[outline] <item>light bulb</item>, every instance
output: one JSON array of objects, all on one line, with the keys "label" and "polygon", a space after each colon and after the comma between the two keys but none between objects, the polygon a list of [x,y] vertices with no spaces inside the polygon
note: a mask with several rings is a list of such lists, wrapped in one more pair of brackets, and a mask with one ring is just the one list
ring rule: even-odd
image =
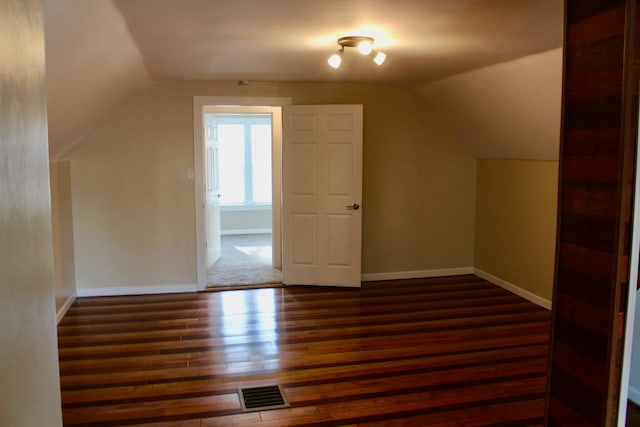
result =
[{"label": "light bulb", "polygon": [[342,59],[341,60],[341,55],[337,54],[333,54],[328,60],[328,64],[333,68],[336,69],[340,67]]},{"label": "light bulb", "polygon": [[365,55],[369,55],[373,49],[373,46],[371,42],[365,40],[365,41],[360,42],[358,45],[358,49],[361,54]]},{"label": "light bulb", "polygon": [[385,61],[386,59],[386,54],[385,54],[381,52],[377,52],[373,60],[378,66],[382,65]]}]

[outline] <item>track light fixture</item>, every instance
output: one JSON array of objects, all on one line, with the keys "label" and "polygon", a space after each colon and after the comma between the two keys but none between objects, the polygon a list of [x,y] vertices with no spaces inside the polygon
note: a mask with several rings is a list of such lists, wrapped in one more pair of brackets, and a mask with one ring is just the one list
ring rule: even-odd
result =
[{"label": "track light fixture", "polygon": [[339,46],[339,50],[328,59],[328,63],[331,67],[336,69],[340,67],[345,47],[350,47],[357,48],[359,52],[363,55],[372,57],[375,64],[379,66],[385,62],[386,58],[386,54],[376,51],[373,46],[375,41],[372,37],[362,36],[346,36],[338,39],[337,43]]}]

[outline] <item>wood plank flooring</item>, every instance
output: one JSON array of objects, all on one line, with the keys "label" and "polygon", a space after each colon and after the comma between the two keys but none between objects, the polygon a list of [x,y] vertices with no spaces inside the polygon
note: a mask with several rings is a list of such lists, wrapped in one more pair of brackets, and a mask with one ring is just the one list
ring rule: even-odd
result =
[{"label": "wood plank flooring", "polygon": [[[545,388],[547,375],[550,313],[477,277],[469,275],[443,278],[367,283],[360,289],[293,287],[229,291],[210,293],[78,299],[58,327],[64,425],[70,426],[139,425],[175,426],[284,426],[448,426],[455,425],[534,426],[543,424]],[[236,388],[280,383],[291,408],[248,413],[242,413]]]}]

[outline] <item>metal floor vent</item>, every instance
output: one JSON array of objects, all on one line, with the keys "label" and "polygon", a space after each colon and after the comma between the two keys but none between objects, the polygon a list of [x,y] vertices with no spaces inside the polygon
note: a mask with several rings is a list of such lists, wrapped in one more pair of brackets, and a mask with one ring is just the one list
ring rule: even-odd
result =
[{"label": "metal floor vent", "polygon": [[270,386],[266,386],[246,388],[239,388],[238,391],[243,412],[250,412],[284,408],[290,406],[284,395],[280,386],[278,385],[274,385]]}]

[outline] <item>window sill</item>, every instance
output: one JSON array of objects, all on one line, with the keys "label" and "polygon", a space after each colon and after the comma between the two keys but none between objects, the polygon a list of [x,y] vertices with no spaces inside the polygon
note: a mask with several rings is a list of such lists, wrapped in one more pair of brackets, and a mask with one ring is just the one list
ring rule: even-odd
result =
[{"label": "window sill", "polygon": [[272,204],[239,204],[237,205],[221,205],[220,210],[230,212],[235,211],[268,211],[272,210]]}]

